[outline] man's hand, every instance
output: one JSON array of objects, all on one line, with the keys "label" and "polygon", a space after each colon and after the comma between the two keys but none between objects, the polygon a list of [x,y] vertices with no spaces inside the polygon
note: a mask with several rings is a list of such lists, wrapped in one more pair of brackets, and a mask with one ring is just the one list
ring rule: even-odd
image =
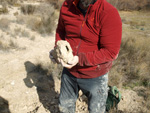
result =
[{"label": "man's hand", "polygon": [[73,59],[74,60],[72,60],[67,63],[65,63],[61,58],[60,61],[63,67],[68,68],[66,69],[70,69],[76,65],[79,61],[79,57],[78,56],[74,56]]}]

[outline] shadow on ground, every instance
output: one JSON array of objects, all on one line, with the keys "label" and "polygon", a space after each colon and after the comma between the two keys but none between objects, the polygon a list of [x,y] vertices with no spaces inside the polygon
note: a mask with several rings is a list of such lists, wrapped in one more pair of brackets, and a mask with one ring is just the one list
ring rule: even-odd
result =
[{"label": "shadow on ground", "polygon": [[9,109],[9,104],[7,100],[0,96],[0,113],[11,113]]},{"label": "shadow on ground", "polygon": [[[40,102],[43,104],[44,108],[52,113],[59,113],[58,104],[58,98],[59,96],[57,92],[55,92],[54,78],[51,73],[48,76],[48,70],[42,68],[40,65],[36,65],[29,61],[28,61],[24,63],[26,69],[27,75],[25,79],[24,80],[25,85],[29,88],[32,88],[34,86],[36,87]],[[32,111],[29,112],[34,112],[38,111],[39,107],[36,108]]]}]

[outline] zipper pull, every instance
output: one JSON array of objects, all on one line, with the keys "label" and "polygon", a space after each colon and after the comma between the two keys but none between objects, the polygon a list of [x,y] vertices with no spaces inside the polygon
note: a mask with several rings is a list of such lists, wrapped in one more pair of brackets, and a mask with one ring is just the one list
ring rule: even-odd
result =
[{"label": "zipper pull", "polygon": [[83,27],[85,23],[85,19],[82,23],[82,27]]}]

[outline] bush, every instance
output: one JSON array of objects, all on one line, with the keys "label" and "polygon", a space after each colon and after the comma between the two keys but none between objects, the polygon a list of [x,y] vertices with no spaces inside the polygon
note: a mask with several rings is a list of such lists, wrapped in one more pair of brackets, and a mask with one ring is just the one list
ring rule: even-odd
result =
[{"label": "bush", "polygon": [[22,10],[23,14],[27,14],[25,15],[19,16],[17,17],[17,21],[20,22],[24,23],[30,28],[35,31],[37,31],[42,34],[44,33],[45,34],[50,33],[55,29],[56,25],[55,21],[57,17],[55,14],[55,10],[53,6],[50,4],[43,3],[38,6],[34,6],[30,5],[26,6],[22,6]]},{"label": "bush", "polygon": [[0,4],[7,4],[12,5],[16,4],[18,0],[0,0]]},{"label": "bush", "polygon": [[[150,102],[149,104],[150,98],[150,93],[149,95],[150,89],[150,59],[149,61],[150,56],[149,49],[150,49],[149,44],[150,39],[149,38],[145,39],[147,38],[142,39],[137,37],[126,37],[128,38],[123,38],[120,53],[118,59],[115,61],[113,66],[110,72],[109,80],[109,84],[112,85],[116,85],[119,87],[124,88],[128,88],[133,90],[137,87],[141,89],[140,87],[145,87],[145,90],[139,93],[144,93],[141,95],[139,94],[139,96],[144,96],[145,102],[142,103],[147,107],[148,110],[150,107]],[[137,92],[139,91],[134,90]],[[142,113],[144,113],[143,111]]]},{"label": "bush", "polygon": [[8,10],[6,6],[2,6],[1,8],[0,6],[0,14],[8,13]]},{"label": "bush", "polygon": [[[149,35],[150,25],[149,27],[150,21],[149,22],[150,17],[149,12],[136,12],[138,11],[127,12],[121,11],[120,14],[122,19],[123,25],[123,34],[121,48],[118,58],[114,63],[112,69],[110,70],[109,77],[109,84],[118,86],[120,88],[128,88],[133,90],[137,92],[138,95],[144,97],[145,101],[143,101],[143,105],[148,107],[147,108],[147,113],[149,108],[150,110],[150,75],[150,62],[149,57],[150,59],[150,53],[148,52],[150,49],[149,43],[150,41]],[[144,108],[142,112],[141,110],[141,113],[145,113]]]},{"label": "bush", "polygon": [[141,0],[143,1],[139,0],[131,0],[133,1],[129,0],[106,0],[118,9],[121,10],[136,10],[147,9],[148,5],[149,5],[149,1],[147,0]]},{"label": "bush", "polygon": [[33,14],[35,10],[36,6],[32,5],[28,4],[30,5],[22,5],[21,8],[21,12],[24,14]]},{"label": "bush", "polygon": [[63,0],[45,0],[48,2],[53,5],[55,9],[60,9],[62,5],[62,3],[65,1]]},{"label": "bush", "polygon": [[44,3],[42,4],[38,7],[37,8],[35,12],[35,15],[39,16],[41,20],[41,22],[40,22],[38,31],[41,33],[50,33],[54,30],[56,25],[55,24],[55,20],[57,17],[55,15],[55,11],[54,7],[50,4],[46,4]]},{"label": "bush", "polygon": [[0,29],[4,31],[9,29],[10,21],[9,19],[5,18],[1,18],[0,21]]},{"label": "bush", "polygon": [[136,86],[141,86],[149,87],[150,82],[150,69],[149,71],[150,63],[149,59],[150,57],[150,53],[146,52],[150,49],[148,42],[150,41],[150,39],[141,40],[140,38],[136,39],[133,37],[129,37],[124,39],[123,38],[120,53],[118,58],[114,63],[114,65],[111,71],[113,74],[113,76],[111,76],[111,83],[113,83],[117,84],[117,83],[121,86],[130,87],[132,88]]},{"label": "bush", "polygon": [[1,36],[0,38],[0,50],[6,51],[12,49],[18,48],[18,46],[16,42],[11,39],[7,39],[7,40],[2,38]]}]

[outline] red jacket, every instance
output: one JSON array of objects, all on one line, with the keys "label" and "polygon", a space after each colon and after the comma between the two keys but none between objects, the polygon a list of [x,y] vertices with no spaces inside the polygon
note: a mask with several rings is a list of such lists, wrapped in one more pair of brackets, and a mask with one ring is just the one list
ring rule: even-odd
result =
[{"label": "red jacket", "polygon": [[89,6],[86,14],[85,17],[83,15],[77,7],[79,0],[66,0],[61,7],[59,20],[56,32],[56,42],[59,40],[67,40],[70,44],[72,48],[73,52],[73,54],[79,56],[79,63],[71,69],[69,69],[70,73],[76,77],[79,78],[93,78],[106,74],[110,69],[112,65],[112,61],[117,58],[119,51],[121,42],[122,30],[122,22],[117,10],[110,4],[107,1],[103,0],[98,0],[93,4]]}]

